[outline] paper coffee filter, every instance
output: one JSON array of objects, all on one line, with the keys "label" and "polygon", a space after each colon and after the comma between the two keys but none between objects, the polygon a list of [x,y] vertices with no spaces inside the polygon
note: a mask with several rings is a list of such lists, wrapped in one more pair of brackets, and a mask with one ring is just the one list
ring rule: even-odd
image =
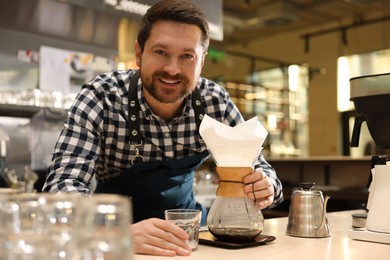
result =
[{"label": "paper coffee filter", "polygon": [[257,117],[252,118],[234,127],[228,126],[206,115],[203,119],[199,129],[200,134],[218,166],[233,167],[251,167],[261,151],[264,141],[268,134],[265,128],[259,122]]}]

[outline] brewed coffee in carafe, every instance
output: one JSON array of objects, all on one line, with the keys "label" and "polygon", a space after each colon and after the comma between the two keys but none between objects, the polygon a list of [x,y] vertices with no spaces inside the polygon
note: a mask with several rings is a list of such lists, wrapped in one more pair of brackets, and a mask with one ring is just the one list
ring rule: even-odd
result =
[{"label": "brewed coffee in carafe", "polygon": [[254,168],[248,167],[217,167],[216,169],[219,179],[219,186],[217,190],[216,197],[210,209],[207,219],[207,225],[210,232],[215,237],[220,240],[234,242],[248,242],[253,240],[262,232],[264,225],[264,217],[254,198],[252,199],[247,198],[245,193],[243,180],[246,175],[251,174]]}]

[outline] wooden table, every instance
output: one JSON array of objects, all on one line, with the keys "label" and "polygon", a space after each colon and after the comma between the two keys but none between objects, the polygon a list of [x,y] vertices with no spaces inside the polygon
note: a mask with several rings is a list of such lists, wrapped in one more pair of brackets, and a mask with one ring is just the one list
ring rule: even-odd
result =
[{"label": "wooden table", "polygon": [[[323,259],[336,260],[340,259],[345,260],[390,260],[390,245],[386,244],[377,243],[354,240],[348,238],[348,232],[351,228],[352,218],[352,213],[360,212],[358,209],[351,211],[345,211],[328,213],[328,218],[332,233],[331,237],[325,238],[300,238],[288,236],[285,233],[288,219],[287,217],[266,219],[263,234],[276,236],[276,240],[268,244],[244,249],[225,249],[203,245],[199,245],[199,249],[187,257],[176,256],[175,258],[185,259],[214,260],[258,260],[262,259],[281,260],[295,259],[304,260],[321,260]],[[135,260],[169,259],[169,257],[163,257],[140,255],[136,255]]]}]

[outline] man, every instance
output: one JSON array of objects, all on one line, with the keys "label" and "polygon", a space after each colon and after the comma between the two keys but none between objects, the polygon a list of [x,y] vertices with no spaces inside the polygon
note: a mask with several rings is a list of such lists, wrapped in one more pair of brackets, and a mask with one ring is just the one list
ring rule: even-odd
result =
[{"label": "man", "polygon": [[[191,3],[179,0],[168,0],[159,2],[149,9],[142,20],[135,48],[136,62],[140,71],[116,71],[98,76],[83,87],[70,110],[68,119],[56,145],[48,176],[43,190],[49,192],[72,192],[89,193],[91,180],[94,175],[98,183],[95,192],[116,193],[132,197],[134,218],[134,222],[131,226],[135,251],[137,253],[167,256],[180,255],[189,255],[191,251],[184,241],[189,237],[183,230],[164,220],[163,211],[169,208],[201,208],[194,200],[192,188],[194,170],[208,157],[207,148],[198,133],[200,121],[204,113],[219,121],[232,126],[244,121],[236,106],[232,103],[226,91],[214,83],[200,76],[209,44],[209,32],[207,22],[201,11]],[[251,199],[255,195],[260,208],[274,206],[282,201],[282,187],[272,167],[260,156],[254,168],[254,172],[245,178],[245,191]]]}]

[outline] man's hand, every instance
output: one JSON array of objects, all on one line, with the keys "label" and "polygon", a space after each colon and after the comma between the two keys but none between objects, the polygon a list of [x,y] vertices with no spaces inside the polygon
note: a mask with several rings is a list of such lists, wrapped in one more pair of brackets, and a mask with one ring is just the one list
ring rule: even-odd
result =
[{"label": "man's hand", "polygon": [[164,220],[155,218],[151,218],[131,225],[131,230],[133,239],[134,251],[138,254],[143,254],[163,256],[176,256],[174,255],[188,256],[191,252],[191,248],[184,242],[189,239],[188,234],[182,229],[174,224]]},{"label": "man's hand", "polygon": [[258,169],[251,174],[250,174],[245,177],[244,180],[245,185],[244,190],[247,195],[247,197],[257,201],[260,208],[263,209],[269,206],[273,203],[274,197],[274,188],[271,181],[265,173],[260,169]]}]

